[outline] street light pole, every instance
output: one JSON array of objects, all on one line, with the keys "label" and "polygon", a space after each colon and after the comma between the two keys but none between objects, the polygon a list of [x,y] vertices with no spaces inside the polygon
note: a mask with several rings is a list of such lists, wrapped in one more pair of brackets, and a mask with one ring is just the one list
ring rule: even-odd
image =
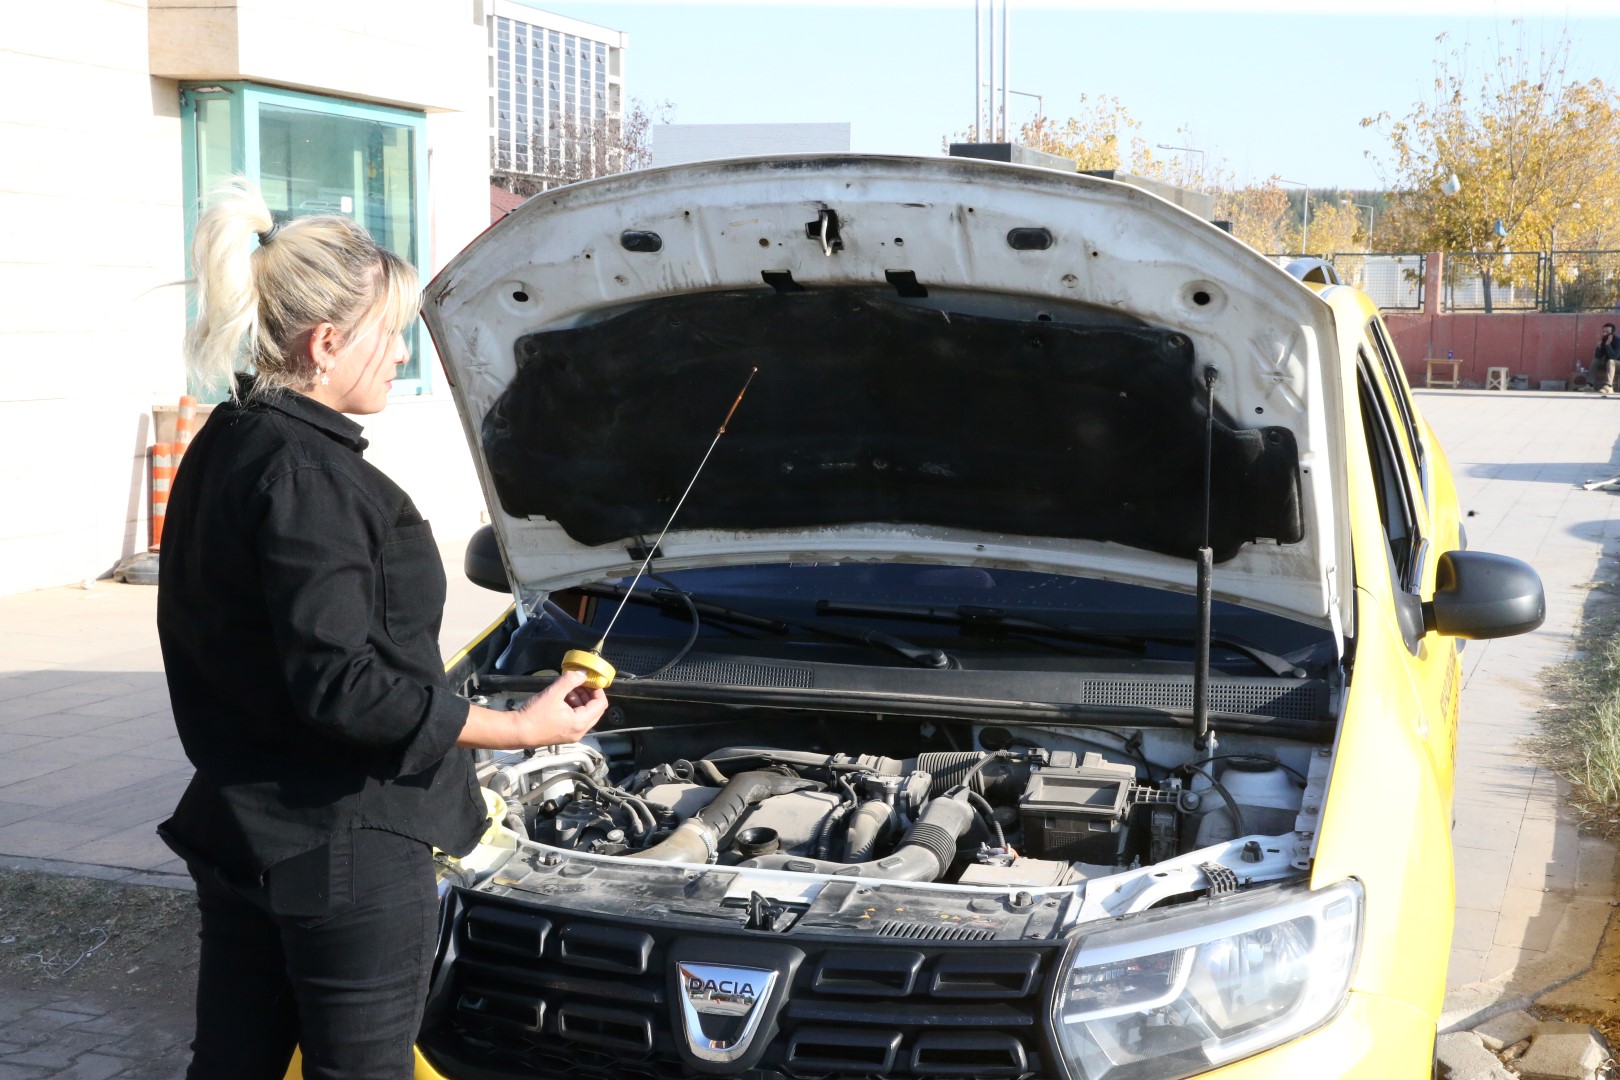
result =
[{"label": "street light pole", "polygon": [[1198,174],[1200,191],[1204,185],[1205,175],[1205,152],[1197,148],[1178,146],[1167,144],[1156,144],[1157,148],[1201,155],[1200,160]]},{"label": "street light pole", "polygon": [[982,48],[981,37],[983,20],[982,9],[982,0],[975,0],[975,27],[974,44],[975,66],[975,109],[973,127],[974,142],[978,144],[981,140],[981,123],[983,116]]},{"label": "street light pole", "polygon": [[1309,185],[1302,182],[1288,180],[1278,177],[1278,182],[1294,186],[1299,186],[1304,189],[1302,232],[1301,254],[1306,255],[1310,254],[1308,250],[1309,204]]},{"label": "street light pole", "polygon": [[1008,84],[1010,80],[1008,66],[1008,44],[1009,38],[1008,7],[1010,0],[1002,0],[1002,94],[1001,105],[1003,142],[1010,142],[1008,127]]},{"label": "street light pole", "polygon": [[1373,236],[1375,215],[1375,208],[1367,204],[1356,204],[1352,203],[1352,205],[1358,208],[1367,209],[1369,213],[1369,219],[1367,233],[1367,250],[1371,252],[1371,241]]}]

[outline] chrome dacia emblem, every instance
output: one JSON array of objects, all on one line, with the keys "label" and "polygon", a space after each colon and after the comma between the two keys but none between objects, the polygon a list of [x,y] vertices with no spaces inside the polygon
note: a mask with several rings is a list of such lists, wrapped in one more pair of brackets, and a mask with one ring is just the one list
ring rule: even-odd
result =
[{"label": "chrome dacia emblem", "polygon": [[748,1048],[757,1033],[765,1011],[763,1006],[768,999],[777,977],[776,970],[677,962],[677,974],[683,1026],[690,1050],[701,1060],[723,1063],[737,1060]]}]

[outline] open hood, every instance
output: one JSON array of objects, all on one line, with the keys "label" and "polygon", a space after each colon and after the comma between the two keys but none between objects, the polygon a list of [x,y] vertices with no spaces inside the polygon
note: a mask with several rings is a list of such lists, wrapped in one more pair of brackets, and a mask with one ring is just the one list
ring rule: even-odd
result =
[{"label": "open hood", "polygon": [[[424,312],[451,381],[516,591],[523,597],[632,572],[674,506],[752,369],[759,372],[660,551],[659,568],[771,562],[888,559],[1043,570],[1193,590],[1195,550],[1204,542],[1206,456],[1216,596],[1339,629],[1349,624],[1339,380],[1332,313],[1310,290],[1225,233],[1151,194],[1108,180],[970,160],[824,156],[718,162],[620,175],[539,194],[468,247],[428,287]],[[1211,370],[1215,418],[1205,451]]]}]

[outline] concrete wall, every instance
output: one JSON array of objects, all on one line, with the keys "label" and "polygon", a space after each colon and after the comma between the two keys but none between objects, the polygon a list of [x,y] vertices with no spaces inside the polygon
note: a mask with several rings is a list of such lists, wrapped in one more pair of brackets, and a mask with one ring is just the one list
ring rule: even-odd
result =
[{"label": "concrete wall", "polygon": [[[147,542],[147,461],[153,405],[173,403],[185,388],[180,349],[184,328],[184,234],[179,77],[245,78],[427,111],[430,259],[437,270],[487,225],[486,52],[481,5],[475,0],[239,0],[52,0],[8,9],[0,39],[0,315],[0,557],[0,594],[97,578]],[[373,446],[370,457],[411,492],[442,538],[464,535],[476,527],[483,504],[455,410],[441,372],[434,370],[430,395],[402,401],[364,422]]]},{"label": "concrete wall", "polygon": [[1620,323],[1620,316],[1596,312],[1576,314],[1521,313],[1442,313],[1438,314],[1390,313],[1385,316],[1409,379],[1414,386],[1423,386],[1426,356],[1445,357],[1450,349],[1462,362],[1457,373],[1465,385],[1484,386],[1488,366],[1506,366],[1512,375],[1525,374],[1533,390],[1543,379],[1572,380],[1577,365],[1588,367],[1603,322]]},{"label": "concrete wall", "polygon": [[185,323],[182,290],[164,286],[183,276],[179,88],[148,73],[146,0],[58,0],[9,8],[0,37],[0,301],[0,507],[0,594],[98,576],[145,541],[146,462],[150,405],[184,392],[177,351]]}]

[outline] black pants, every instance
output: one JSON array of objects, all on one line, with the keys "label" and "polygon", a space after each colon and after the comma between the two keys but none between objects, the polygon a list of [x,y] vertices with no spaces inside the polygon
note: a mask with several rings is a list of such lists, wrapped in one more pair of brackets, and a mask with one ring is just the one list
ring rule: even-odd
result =
[{"label": "black pants", "polygon": [[305,1080],[404,1080],[413,1074],[412,1046],[420,1025],[437,930],[437,898],[430,848],[419,842],[381,831],[357,830],[337,835],[330,844],[270,868],[262,886],[250,889],[231,884],[210,870],[194,867],[201,921],[201,958],[197,999],[197,1030],[187,1080],[282,1080],[296,1043],[301,1048]]}]

